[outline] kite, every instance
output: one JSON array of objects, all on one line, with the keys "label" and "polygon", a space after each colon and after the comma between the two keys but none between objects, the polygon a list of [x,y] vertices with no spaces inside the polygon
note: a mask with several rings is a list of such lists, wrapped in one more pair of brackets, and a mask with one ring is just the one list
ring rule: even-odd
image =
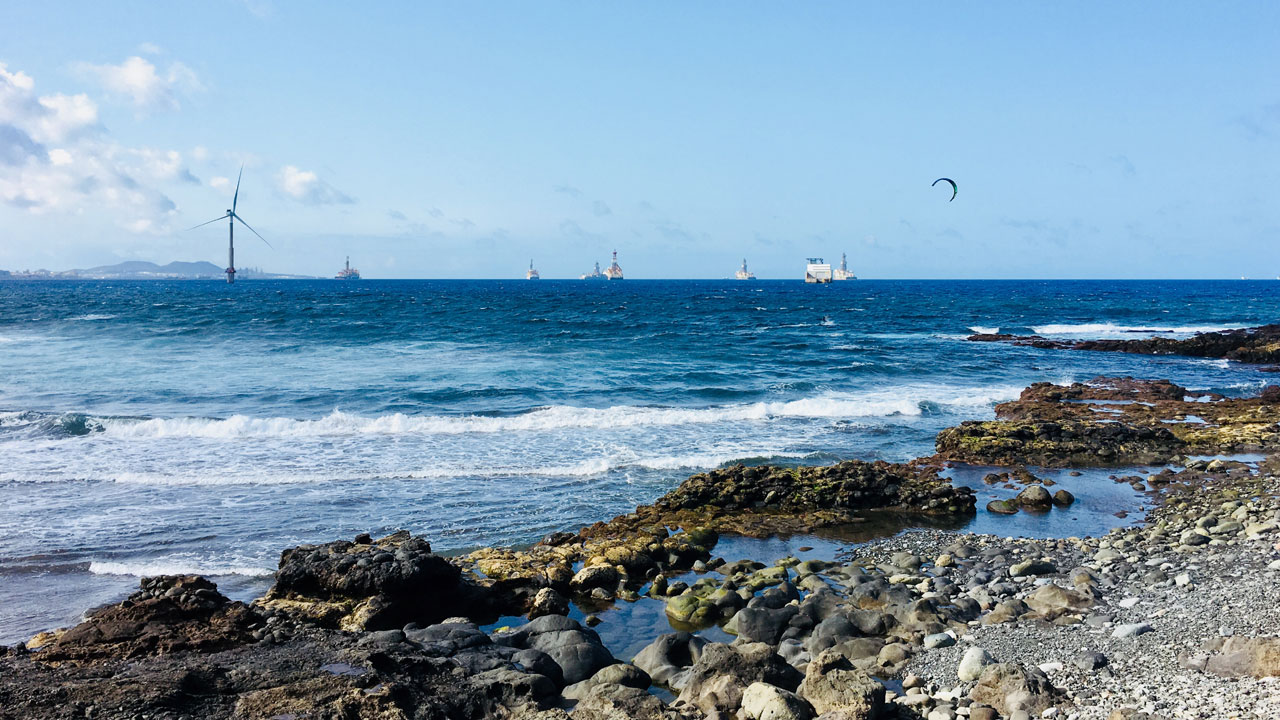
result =
[{"label": "kite", "polygon": [[946,182],[950,184],[953,190],[953,194],[949,202],[954,201],[955,198],[958,192],[958,188],[955,182],[949,178],[942,177],[944,178],[939,178],[932,183],[931,187],[936,185],[940,182]]}]

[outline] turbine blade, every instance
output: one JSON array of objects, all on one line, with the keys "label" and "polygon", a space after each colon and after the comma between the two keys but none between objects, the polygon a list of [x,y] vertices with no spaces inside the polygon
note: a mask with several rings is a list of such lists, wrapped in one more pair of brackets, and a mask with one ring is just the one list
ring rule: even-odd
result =
[{"label": "turbine blade", "polygon": [[236,209],[238,198],[238,192],[243,172],[243,163],[237,179],[237,183],[233,199],[233,203],[232,212]]},{"label": "turbine blade", "polygon": [[188,231],[193,230],[199,227],[216,222],[227,218],[227,215],[224,215],[209,221],[200,224],[191,228],[188,228]]},{"label": "turbine blade", "polygon": [[247,228],[261,239],[271,248],[274,249],[270,244],[270,243],[239,216],[233,213],[232,217],[240,222]]}]

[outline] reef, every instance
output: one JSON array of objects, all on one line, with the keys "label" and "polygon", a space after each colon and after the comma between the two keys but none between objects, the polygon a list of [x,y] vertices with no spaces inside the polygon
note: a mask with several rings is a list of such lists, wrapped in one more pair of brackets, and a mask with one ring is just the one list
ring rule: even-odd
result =
[{"label": "reef", "polygon": [[1169,462],[1187,455],[1269,452],[1280,449],[1280,387],[1270,386],[1254,397],[1229,398],[1213,393],[1193,392],[1170,382],[1101,377],[1067,386],[1038,383],[1024,390],[1018,400],[997,405],[995,421],[968,421],[940,432],[936,441],[937,459],[997,465],[1110,466]]},{"label": "reef", "polygon": [[1149,355],[1181,355],[1195,357],[1226,359],[1244,363],[1265,364],[1280,364],[1280,324],[1271,324],[1257,327],[1201,333],[1182,339],[1158,337],[1127,339],[1055,340],[1035,335],[1024,336],[1008,334],[977,334],[967,337],[970,342],[1005,342],[1015,345],[1046,349],[1120,352]]}]

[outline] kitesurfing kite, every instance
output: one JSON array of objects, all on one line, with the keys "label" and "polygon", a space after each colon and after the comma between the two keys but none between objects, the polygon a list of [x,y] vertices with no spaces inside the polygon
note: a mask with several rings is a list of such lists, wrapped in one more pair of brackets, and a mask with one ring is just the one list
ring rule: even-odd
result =
[{"label": "kitesurfing kite", "polygon": [[953,194],[949,202],[954,201],[955,198],[958,192],[958,188],[955,182],[949,178],[942,177],[944,178],[939,178],[932,183],[931,187],[936,185],[940,182],[946,182],[950,184],[953,190]]}]

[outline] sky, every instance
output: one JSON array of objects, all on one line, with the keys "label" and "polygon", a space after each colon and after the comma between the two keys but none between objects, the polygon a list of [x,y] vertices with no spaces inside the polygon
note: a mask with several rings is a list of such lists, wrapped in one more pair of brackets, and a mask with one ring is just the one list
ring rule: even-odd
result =
[{"label": "sky", "polygon": [[[730,277],[744,258],[760,278],[801,278],[806,257],[848,258],[851,269],[865,278],[1219,278],[1280,276],[1280,2],[876,3],[864,2],[437,2],[369,3],[212,0],[203,3],[93,2],[7,3],[0,13],[0,269],[82,268],[128,260],[206,260],[226,265],[225,225],[186,229],[224,214],[244,164],[238,211],[272,246],[237,231],[237,266],[331,276],[348,256],[367,278],[521,278],[531,258],[545,278],[576,277],[615,250],[628,278]],[[941,175],[956,179],[958,197],[930,184]]]}]

